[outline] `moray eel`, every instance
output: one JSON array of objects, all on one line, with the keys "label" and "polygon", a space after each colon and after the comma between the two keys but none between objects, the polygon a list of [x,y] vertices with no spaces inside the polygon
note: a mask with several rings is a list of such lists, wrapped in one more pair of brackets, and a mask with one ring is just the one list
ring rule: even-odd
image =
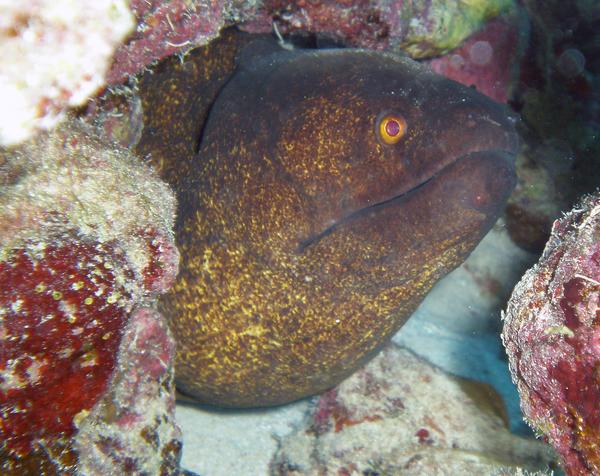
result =
[{"label": "moray eel", "polygon": [[[175,67],[175,76],[168,76],[163,65],[145,80],[156,90],[143,100],[148,122],[138,150],[158,157],[159,167],[178,192],[179,214],[175,231],[182,258],[180,275],[172,291],[160,301],[177,341],[176,382],[179,390],[201,402],[229,407],[251,407],[281,404],[328,389],[357,369],[376,353],[405,322],[437,280],[460,264],[496,221],[515,182],[514,161],[518,138],[504,107],[465,86],[436,75],[409,59],[386,53],[348,49],[286,51],[262,40],[255,44],[245,40],[224,40]],[[200,105],[196,96],[205,93]]]}]

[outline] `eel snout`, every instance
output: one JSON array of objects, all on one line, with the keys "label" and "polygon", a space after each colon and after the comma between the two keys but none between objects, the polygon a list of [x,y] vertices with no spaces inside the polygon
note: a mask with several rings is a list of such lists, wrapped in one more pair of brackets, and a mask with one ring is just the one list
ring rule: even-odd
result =
[{"label": "eel snout", "polygon": [[430,145],[424,145],[423,149],[439,155],[440,157],[447,156],[446,160],[437,160],[445,165],[475,152],[502,152],[506,154],[505,158],[514,162],[519,146],[519,139],[515,127],[515,119],[504,105],[496,103],[481,95],[475,93],[475,91],[467,90],[462,101],[452,103],[441,109],[438,116],[445,117],[443,124],[432,124],[431,131],[435,131],[432,135]]}]

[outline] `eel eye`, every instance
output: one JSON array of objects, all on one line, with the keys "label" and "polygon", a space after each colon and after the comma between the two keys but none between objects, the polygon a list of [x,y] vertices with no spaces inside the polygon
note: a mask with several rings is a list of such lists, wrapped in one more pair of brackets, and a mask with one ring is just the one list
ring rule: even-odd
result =
[{"label": "eel eye", "polygon": [[379,122],[378,127],[378,132],[381,139],[385,144],[392,145],[396,144],[405,135],[407,128],[407,123],[403,117],[398,115],[388,114],[383,117]]}]

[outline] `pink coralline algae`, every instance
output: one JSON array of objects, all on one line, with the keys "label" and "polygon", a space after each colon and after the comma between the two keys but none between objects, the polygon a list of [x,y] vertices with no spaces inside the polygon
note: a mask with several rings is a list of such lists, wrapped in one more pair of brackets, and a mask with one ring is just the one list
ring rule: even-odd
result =
[{"label": "pink coralline algae", "polygon": [[[179,449],[178,430],[173,422],[172,341],[160,314],[148,309],[160,294],[170,287],[177,272],[178,258],[171,231],[175,203],[171,192],[155,175],[124,150],[116,149],[94,137],[86,127],[74,119],[51,133],[42,135],[12,151],[0,151],[0,473],[4,474],[71,474],[77,469],[102,463],[102,470],[85,474],[139,474],[159,468],[177,468]],[[146,434],[147,448],[135,441],[135,435]]]},{"label": "pink coralline algae", "polygon": [[315,33],[348,45],[376,49],[398,48],[404,50],[413,58],[425,58],[443,54],[460,45],[464,39],[476,31],[488,20],[511,9],[514,4],[509,0],[486,0],[468,1],[458,0],[442,2],[419,0],[410,2],[377,0],[342,1],[338,2],[297,0],[293,1],[265,0],[257,15],[241,25],[249,32],[263,32],[271,30],[273,21],[283,33]]},{"label": "pink coralline algae", "polygon": [[138,21],[136,30],[126,43],[117,50],[107,80],[108,84],[115,84],[138,72],[151,63],[175,53],[184,52],[198,46],[204,45],[217,36],[222,28],[233,23],[237,15],[242,15],[241,2],[234,7],[232,1],[224,0],[176,0],[167,2],[158,0],[131,0],[130,5]]},{"label": "pink coralline algae", "polygon": [[81,474],[140,474],[180,475],[179,460],[181,448],[181,434],[174,420],[175,400],[173,394],[173,368],[171,364],[174,354],[175,343],[162,316],[152,309],[141,307],[133,312],[123,333],[117,359],[117,368],[110,380],[108,390],[97,404],[82,418],[72,445],[78,455],[78,469]]},{"label": "pink coralline algae", "polygon": [[510,361],[511,372],[520,392],[522,409],[529,424],[555,447],[566,473],[571,476],[600,473],[600,344],[600,193],[584,198],[575,209],[554,224],[551,237],[538,264],[528,271],[514,290],[506,311],[503,338]]},{"label": "pink coralline algae", "polygon": [[453,377],[432,366],[405,349],[390,345],[374,358],[369,364],[336,387],[321,396],[303,426],[283,440],[271,464],[272,475],[309,475],[320,474],[343,475],[394,474],[428,476],[434,474],[521,474],[521,470],[544,470],[551,464],[553,456],[548,447],[540,442],[511,435],[503,421],[502,402],[492,389],[482,384]]},{"label": "pink coralline algae", "polygon": [[511,10],[513,3],[509,0],[481,0],[468,2],[461,0],[441,3],[423,0],[413,2],[370,0],[332,2],[326,1],[311,1],[247,0],[243,1],[221,0],[178,0],[167,2],[143,0],[132,0],[130,5],[138,21],[138,26],[127,42],[118,49],[106,81],[110,84],[116,84],[154,62],[173,54],[182,54],[217,37],[222,28],[236,24],[243,30],[253,33],[272,33],[274,25],[283,33],[317,34],[350,46],[379,49],[395,48],[404,50],[417,59],[445,53],[460,45],[463,40],[476,31],[489,19]]},{"label": "pink coralline algae", "polygon": [[499,102],[506,103],[510,96],[511,83],[515,80],[512,76],[520,59],[519,34],[519,26],[516,16],[495,19],[489,22],[479,31],[471,36],[458,48],[446,55],[429,61],[432,70],[449,78],[469,86],[475,86],[477,90]]},{"label": "pink coralline algae", "polygon": [[381,47],[389,44],[390,27],[389,22],[382,18],[380,4],[371,0],[345,1],[339,2],[317,1],[313,2],[301,1],[294,1],[266,0],[258,16],[242,24],[242,28],[251,32],[267,32],[272,30],[274,21],[282,33],[317,33],[343,43],[347,43],[356,46],[371,47]]}]

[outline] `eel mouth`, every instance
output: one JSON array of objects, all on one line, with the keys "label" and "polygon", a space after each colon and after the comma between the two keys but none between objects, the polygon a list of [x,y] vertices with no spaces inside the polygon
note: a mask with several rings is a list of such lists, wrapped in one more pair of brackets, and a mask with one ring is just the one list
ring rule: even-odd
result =
[{"label": "eel mouth", "polygon": [[[488,189],[489,195],[485,201],[478,200],[485,203],[483,208],[499,208],[494,204],[503,204],[514,187],[516,181],[515,164],[516,150],[483,150],[464,155],[451,162],[427,178],[408,190],[384,200],[350,212],[320,232],[301,241],[298,245],[297,252],[302,253],[339,229],[339,228],[370,214],[399,203],[416,194],[425,192],[430,184],[442,179],[449,174],[450,170],[455,168],[458,163],[471,159],[487,158],[487,174],[489,178],[497,178],[497,186]],[[482,208],[480,204],[474,204],[472,208]],[[489,214],[490,210],[481,209],[483,213]]]},{"label": "eel mouth", "polygon": [[328,227],[319,233],[308,238],[300,242],[297,251],[301,253],[311,246],[314,245],[335,231],[342,226],[350,222],[358,219],[364,215],[386,207],[390,205],[401,201],[410,195],[416,193],[436,177],[443,172],[444,168],[438,172],[412,188],[402,193],[380,202],[355,210],[344,216]]}]

